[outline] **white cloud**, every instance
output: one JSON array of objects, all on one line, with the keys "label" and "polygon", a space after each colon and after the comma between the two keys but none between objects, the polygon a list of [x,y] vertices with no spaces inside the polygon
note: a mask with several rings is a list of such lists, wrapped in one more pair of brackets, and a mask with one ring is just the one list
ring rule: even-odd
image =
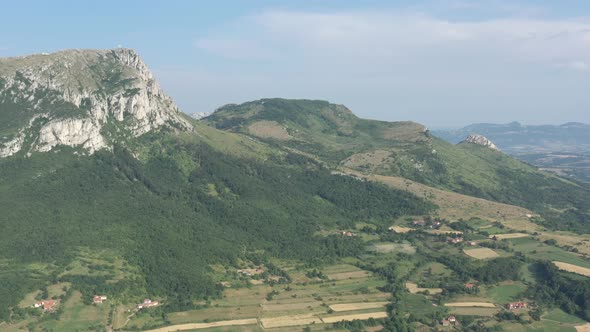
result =
[{"label": "white cloud", "polygon": [[[424,14],[400,11],[381,12],[371,11],[360,11],[329,13],[281,11],[267,11],[241,22],[249,28],[226,31],[217,36],[209,36],[196,42],[201,48],[231,59],[279,58],[289,54],[324,57],[329,56],[347,59],[372,60],[387,58],[435,57],[441,53],[458,57],[501,57],[515,61],[540,62],[552,65],[583,59],[590,59],[590,20],[550,20],[523,18],[502,18],[479,21],[463,21],[442,19]],[[387,63],[391,60],[377,63]]]},{"label": "white cloud", "polygon": [[331,12],[317,12],[269,10],[222,25],[196,42],[199,51],[218,56],[215,66],[207,68],[207,72],[227,92],[214,92],[204,80],[198,87],[218,95],[219,100],[243,101],[264,96],[272,96],[327,99],[350,106],[358,115],[389,120],[417,120],[431,126],[485,121],[504,122],[519,120],[531,123],[569,121],[590,121],[586,111],[590,104],[590,97],[582,87],[590,83],[586,70],[590,70],[590,20],[583,18],[559,19],[536,18],[530,15],[497,14],[503,10],[497,9],[493,17],[475,20],[455,19],[453,15],[435,15],[426,10],[407,9],[382,11],[366,10]]}]

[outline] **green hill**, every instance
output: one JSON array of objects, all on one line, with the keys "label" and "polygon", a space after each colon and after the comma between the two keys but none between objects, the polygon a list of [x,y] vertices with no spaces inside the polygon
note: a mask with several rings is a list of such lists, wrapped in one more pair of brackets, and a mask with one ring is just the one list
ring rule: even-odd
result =
[{"label": "green hill", "polygon": [[555,228],[584,230],[590,220],[590,190],[582,185],[545,173],[498,151],[471,143],[451,144],[433,136],[424,126],[410,122],[389,122],[360,119],[344,106],[332,104],[324,101],[306,100],[265,99],[237,105],[229,105],[222,107],[203,121],[219,129],[247,134],[275,146],[295,149],[315,156],[335,167],[343,167],[374,174],[399,176],[417,181],[427,185],[500,202],[524,206],[542,214],[545,218],[544,223]]},{"label": "green hill", "polygon": [[[474,144],[452,145],[432,136],[424,126],[410,122],[389,122],[360,119],[345,107],[322,101],[270,99],[223,107],[201,122],[181,114],[172,100],[161,89],[143,61],[131,49],[110,50],[76,50],[0,60],[0,270],[0,325],[6,320],[12,327],[27,321],[36,330],[79,319],[81,310],[103,309],[101,331],[113,315],[124,316],[120,327],[138,302],[149,296],[162,302],[160,307],[140,312],[132,321],[146,328],[172,324],[168,314],[208,308],[212,299],[224,302],[228,278],[234,291],[260,286],[269,292],[249,294],[257,300],[249,304],[260,310],[259,300],[269,302],[280,292],[290,299],[298,298],[291,285],[328,312],[328,307],[319,293],[335,298],[372,294],[401,304],[402,314],[392,316],[391,323],[404,317],[405,280],[421,265],[438,261],[460,272],[462,279],[487,275],[489,271],[510,272],[496,267],[514,263],[517,259],[473,263],[448,242],[444,229],[395,235],[388,228],[393,224],[411,226],[415,216],[436,217],[436,208],[423,186],[411,193],[407,183],[396,187],[365,180],[367,174],[391,175],[441,189],[521,205],[544,214],[540,221],[553,227],[587,230],[588,188],[540,172],[497,151]],[[394,241],[415,254],[372,256],[366,247]],[[486,231],[477,231],[464,221],[453,224],[443,219],[444,228],[470,230],[473,239],[491,242]],[[56,312],[43,313],[30,307],[34,300],[51,298],[61,302]],[[343,277],[329,280],[317,268],[347,262]],[[265,265],[264,281],[244,276],[237,269]],[[106,294],[113,306],[91,307],[94,294]],[[485,280],[489,283],[517,278],[513,274]],[[369,286],[351,277],[363,275]],[[472,222],[501,226],[473,218]],[[456,200],[454,208],[470,200]],[[82,329],[70,325],[65,331]],[[341,287],[345,294],[329,287]],[[442,317],[429,317],[437,323]]]},{"label": "green hill", "polygon": [[[0,116],[3,121],[0,166],[0,295],[0,321],[26,314],[15,307],[30,292],[57,283],[71,283],[73,288],[82,292],[84,301],[90,303],[93,294],[100,293],[127,303],[149,296],[166,299],[167,311],[193,307],[196,300],[220,296],[221,288],[214,277],[213,265],[235,266],[244,261],[270,264],[269,257],[296,259],[313,264],[361,252],[362,243],[359,239],[336,236],[333,230],[351,226],[360,221],[368,221],[385,226],[402,215],[428,214],[434,205],[409,193],[348,176],[336,175],[316,161],[238,135],[217,130],[184,117],[161,91],[137,55],[127,50],[109,51],[68,51],[46,57],[38,56],[1,61]],[[123,80],[105,83],[107,73],[114,72]],[[69,75],[82,77],[73,93]],[[69,63],[72,69],[69,74],[59,75],[63,63]],[[320,233],[331,228],[331,233]]]}]

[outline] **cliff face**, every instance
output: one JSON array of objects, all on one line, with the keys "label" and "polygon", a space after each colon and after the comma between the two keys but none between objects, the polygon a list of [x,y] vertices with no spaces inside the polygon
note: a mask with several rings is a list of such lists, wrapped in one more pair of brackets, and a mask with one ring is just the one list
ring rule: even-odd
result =
[{"label": "cliff face", "polygon": [[110,147],[112,143],[131,137],[136,137],[163,126],[189,131],[193,127],[183,118],[174,102],[160,88],[147,66],[133,50],[125,49],[109,50],[69,50],[51,54],[34,55],[25,57],[0,59],[0,119],[5,124],[0,126],[0,157],[6,157],[24,150],[47,152],[60,145],[64,146],[79,147],[90,153]]},{"label": "cliff face", "polygon": [[463,141],[470,143],[479,145],[490,148],[495,150],[499,150],[495,144],[484,136],[475,134],[471,134]]}]

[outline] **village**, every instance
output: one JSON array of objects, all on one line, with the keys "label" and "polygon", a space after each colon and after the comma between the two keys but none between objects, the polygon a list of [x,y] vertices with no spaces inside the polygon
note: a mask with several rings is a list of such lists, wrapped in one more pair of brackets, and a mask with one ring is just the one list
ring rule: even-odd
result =
[{"label": "village", "polygon": [[[310,268],[288,261],[275,260],[268,262],[239,261],[235,266],[215,267],[217,283],[223,290],[223,298],[195,303],[196,309],[166,314],[171,325],[166,331],[189,328],[197,330],[231,325],[237,330],[247,331],[254,326],[271,331],[295,331],[297,327],[333,328],[341,321],[360,319],[366,324],[367,320],[378,322],[392,314],[387,309],[392,300],[391,293],[383,291],[387,284],[386,279],[373,266],[396,265],[396,277],[405,280],[405,289],[402,293],[403,305],[419,321],[430,322],[430,326],[443,331],[459,330],[475,324],[481,327],[501,325],[510,328],[510,324],[552,324],[548,319],[533,320],[540,308],[533,300],[522,296],[528,285],[521,277],[490,282],[485,275],[477,277],[463,277],[459,266],[452,265],[456,259],[479,266],[500,257],[513,257],[513,250],[528,250],[529,254],[553,253],[560,249],[535,240],[533,234],[515,231],[507,232],[495,223],[476,220],[465,222],[449,222],[443,219],[424,217],[401,220],[383,229],[363,223],[353,227],[328,230],[324,236],[333,236],[348,242],[360,241],[366,245],[366,252],[357,257],[347,257],[336,263]],[[153,312],[154,307],[164,308],[165,299],[144,298],[140,301],[136,298],[129,300],[116,293],[81,295],[65,298],[50,291],[51,299],[34,301],[31,307],[44,313],[53,314],[70,310],[73,300],[82,296],[89,298],[89,305],[78,302],[80,310],[112,315],[112,329],[149,330],[148,326],[157,326],[163,322]],[[558,311],[550,310],[546,315],[564,315]],[[425,259],[425,252],[434,256]],[[518,319],[518,323],[509,320]]]}]

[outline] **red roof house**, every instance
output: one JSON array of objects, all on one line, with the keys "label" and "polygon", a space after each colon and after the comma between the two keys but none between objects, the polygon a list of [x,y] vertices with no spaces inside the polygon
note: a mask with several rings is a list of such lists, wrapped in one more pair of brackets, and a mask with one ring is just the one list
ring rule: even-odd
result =
[{"label": "red roof house", "polygon": [[44,301],[39,301],[34,304],[33,307],[36,308],[42,307],[44,311],[49,311],[53,310],[57,302],[54,300],[42,300]]},{"label": "red roof house", "polygon": [[102,304],[103,302],[103,301],[107,300],[107,296],[103,295],[95,295],[93,298],[93,303],[98,304]]}]

